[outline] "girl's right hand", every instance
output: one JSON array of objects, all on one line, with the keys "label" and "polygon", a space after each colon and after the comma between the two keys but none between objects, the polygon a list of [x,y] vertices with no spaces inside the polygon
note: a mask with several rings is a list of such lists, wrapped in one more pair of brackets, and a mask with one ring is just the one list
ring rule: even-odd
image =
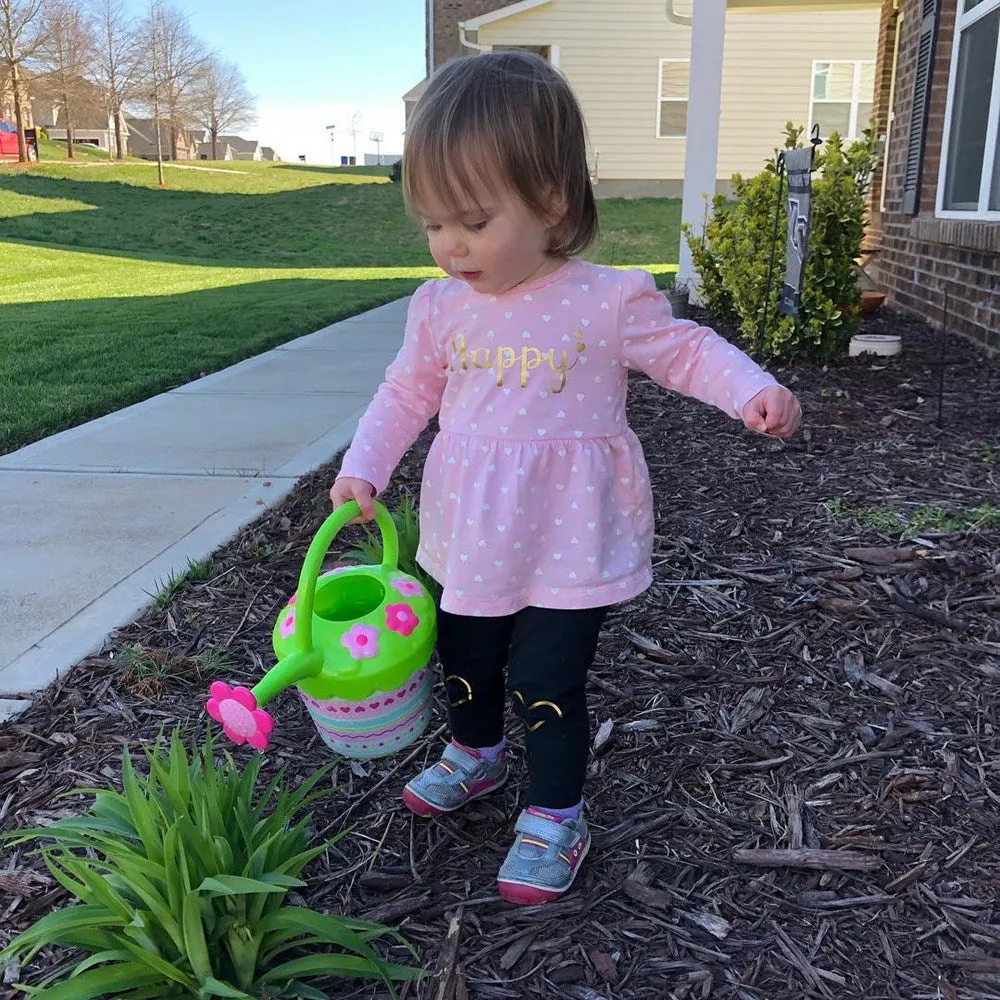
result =
[{"label": "girl's right hand", "polygon": [[341,477],[336,480],[330,491],[330,495],[334,508],[338,509],[346,503],[352,500],[356,500],[361,510],[362,516],[349,523],[364,523],[375,519],[373,499],[376,491],[374,485],[363,479],[347,477]]}]

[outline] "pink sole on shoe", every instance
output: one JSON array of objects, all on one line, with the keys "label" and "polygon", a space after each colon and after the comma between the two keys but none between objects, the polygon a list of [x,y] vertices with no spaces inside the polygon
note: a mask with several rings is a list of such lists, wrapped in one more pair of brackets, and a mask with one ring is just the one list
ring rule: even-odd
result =
[{"label": "pink sole on shoe", "polygon": [[586,858],[590,848],[589,839],[572,873],[569,884],[563,889],[558,890],[546,889],[538,886],[498,879],[497,884],[498,890],[502,898],[509,903],[521,905],[538,905],[555,901],[569,891]]},{"label": "pink sole on shoe", "polygon": [[428,817],[444,815],[452,811],[456,811],[475,800],[502,788],[509,776],[509,770],[507,770],[500,781],[482,781],[471,786],[471,793],[467,799],[453,810],[445,810],[428,802],[411,790],[408,786],[404,787],[402,798],[405,805],[414,813],[422,817]]},{"label": "pink sole on shoe", "polygon": [[417,795],[408,788],[404,788],[402,795],[403,802],[411,811],[417,815],[424,817],[443,815],[446,812],[432,805]]}]

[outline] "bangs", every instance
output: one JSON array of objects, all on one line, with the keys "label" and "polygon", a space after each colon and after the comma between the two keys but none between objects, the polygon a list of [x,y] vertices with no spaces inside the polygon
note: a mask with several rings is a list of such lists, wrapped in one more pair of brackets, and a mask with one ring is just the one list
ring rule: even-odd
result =
[{"label": "bangs", "polygon": [[417,129],[409,134],[403,165],[403,195],[410,211],[419,214],[431,205],[440,205],[453,217],[484,210],[479,200],[484,193],[507,187],[499,151],[488,135],[478,130],[452,127],[439,129]]}]

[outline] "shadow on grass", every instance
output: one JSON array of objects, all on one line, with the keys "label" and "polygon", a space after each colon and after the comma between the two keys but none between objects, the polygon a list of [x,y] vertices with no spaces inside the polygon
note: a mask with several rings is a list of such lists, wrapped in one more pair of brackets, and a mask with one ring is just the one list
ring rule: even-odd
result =
[{"label": "shadow on grass", "polygon": [[[58,178],[29,173],[2,172],[0,190],[38,198],[71,200],[90,205],[91,209],[33,213],[0,219],[0,239],[121,254],[153,261],[189,261],[230,266],[252,264],[270,267],[336,267],[433,266],[422,230],[405,215],[400,184],[321,184],[289,191],[249,194],[149,188],[120,182]],[[614,200],[600,202],[602,236],[598,250],[587,257],[614,264],[677,263],[680,243],[681,202],[674,199]],[[341,176],[360,169],[375,171],[386,168],[307,168]],[[302,170],[291,164],[277,164],[272,170]]]},{"label": "shadow on grass", "polygon": [[173,295],[7,304],[0,313],[0,455],[55,432],[135,403],[352,315],[412,293],[420,282],[412,280],[346,281],[281,279]]},{"label": "shadow on grass", "polygon": [[77,201],[92,207],[87,209],[15,215],[0,219],[0,238],[65,247],[127,253],[148,260],[172,261],[196,259],[205,264],[323,267],[433,266],[423,232],[405,216],[399,184],[324,184],[287,191],[251,194],[149,188],[115,181],[57,178],[31,173],[0,172],[0,190],[37,198]]}]

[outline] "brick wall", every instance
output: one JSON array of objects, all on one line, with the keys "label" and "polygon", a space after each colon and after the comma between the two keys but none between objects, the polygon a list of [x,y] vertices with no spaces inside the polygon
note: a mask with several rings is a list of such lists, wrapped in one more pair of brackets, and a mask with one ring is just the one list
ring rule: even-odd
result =
[{"label": "brick wall", "polygon": [[[1000,223],[936,219],[935,214],[952,49],[958,0],[943,0],[930,100],[919,212],[914,216],[901,211],[921,12],[921,0],[901,0],[902,18],[892,126],[886,169],[885,211],[873,213],[875,240],[881,247],[875,263],[876,276],[896,307],[920,315],[936,326],[943,322],[945,291],[948,296],[949,328],[978,340],[992,349],[1000,349]],[[893,0],[885,0],[877,73],[877,116],[882,127],[889,120],[887,72],[891,76],[895,21]],[[874,194],[877,210],[881,182],[878,178]]]},{"label": "brick wall", "polygon": [[[432,0],[434,9],[433,42],[433,66],[430,68],[435,69],[456,56],[472,54],[471,50],[465,49],[460,44],[458,23],[510,5],[515,0]],[[430,35],[431,27],[428,23],[428,46],[430,46]]]}]

